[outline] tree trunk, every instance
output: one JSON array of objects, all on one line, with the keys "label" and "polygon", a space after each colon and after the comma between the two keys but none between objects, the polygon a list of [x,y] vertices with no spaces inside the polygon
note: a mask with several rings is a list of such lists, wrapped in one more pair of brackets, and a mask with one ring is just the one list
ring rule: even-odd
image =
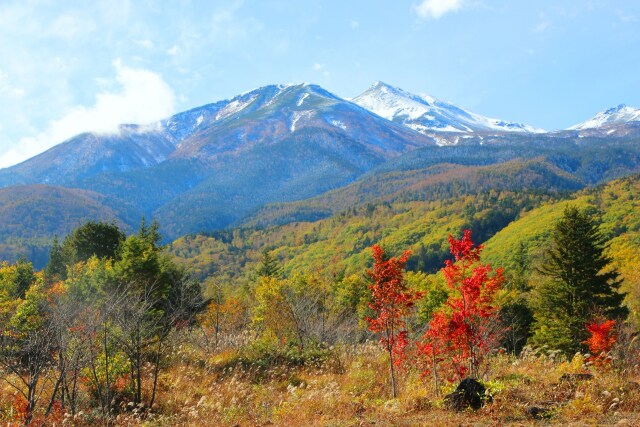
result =
[{"label": "tree trunk", "polygon": [[438,381],[437,368],[435,352],[435,349],[432,354],[433,372],[433,376],[435,392],[436,396],[439,397],[440,393]]},{"label": "tree trunk", "polygon": [[158,377],[159,377],[160,363],[162,347],[162,343],[161,340],[158,344],[158,346],[155,363],[153,377],[153,384],[151,396],[149,406],[149,410],[151,410],[154,404],[157,387]]},{"label": "tree trunk", "polygon": [[396,388],[395,375],[394,370],[393,357],[392,348],[389,348],[389,359],[390,375],[392,390],[392,396],[394,399],[397,397]]}]

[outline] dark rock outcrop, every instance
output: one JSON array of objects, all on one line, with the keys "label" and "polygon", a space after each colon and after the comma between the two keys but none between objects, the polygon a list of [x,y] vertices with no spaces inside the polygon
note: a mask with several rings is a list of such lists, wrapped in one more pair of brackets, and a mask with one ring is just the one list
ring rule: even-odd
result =
[{"label": "dark rock outcrop", "polygon": [[488,401],[492,399],[485,394],[486,390],[482,384],[473,378],[466,378],[461,381],[454,392],[451,393],[444,397],[445,405],[449,408],[457,411],[461,411],[470,408],[477,411]]}]

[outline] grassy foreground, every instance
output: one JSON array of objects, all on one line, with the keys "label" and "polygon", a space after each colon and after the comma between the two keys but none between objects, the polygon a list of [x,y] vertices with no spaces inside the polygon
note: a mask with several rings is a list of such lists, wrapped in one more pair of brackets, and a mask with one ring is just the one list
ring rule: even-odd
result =
[{"label": "grassy foreground", "polygon": [[[445,385],[437,396],[429,378],[421,379],[417,369],[406,369],[400,376],[399,398],[390,400],[386,356],[375,343],[336,348],[299,351],[294,348],[282,349],[252,345],[216,352],[191,343],[179,346],[171,356],[170,366],[160,378],[158,402],[151,411],[122,403],[120,414],[114,414],[111,425],[174,426],[506,426],[567,425],[573,426],[640,425],[640,379],[635,368],[593,368],[585,365],[583,356],[578,354],[569,361],[555,353],[536,352],[526,349],[520,357],[504,354],[493,355],[485,372],[485,384],[494,400],[477,411],[456,412],[445,408],[442,396],[452,390],[455,385]],[[86,426],[103,424],[98,415],[86,410],[72,418],[66,414],[49,417],[46,425],[65,425]],[[11,409],[6,407],[14,392],[5,385],[0,398],[5,408],[3,424],[10,425]],[[592,379],[562,380],[563,374],[592,373]],[[529,413],[534,406],[548,410],[535,419]]]}]

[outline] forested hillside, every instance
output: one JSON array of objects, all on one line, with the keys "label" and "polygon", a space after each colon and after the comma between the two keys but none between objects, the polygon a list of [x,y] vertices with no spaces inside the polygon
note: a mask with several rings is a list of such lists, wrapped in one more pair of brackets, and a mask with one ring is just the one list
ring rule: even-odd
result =
[{"label": "forested hillside", "polygon": [[[331,193],[327,197],[310,201],[307,206],[298,203],[273,209],[277,213],[296,212],[325,203],[329,207],[353,204],[353,208],[343,210],[324,219],[312,222],[299,222],[259,229],[241,228],[216,233],[189,235],[176,240],[168,249],[179,261],[202,277],[214,275],[225,281],[248,280],[266,248],[278,259],[287,273],[301,270],[318,269],[336,275],[348,275],[361,271],[370,263],[369,246],[377,242],[393,254],[408,248],[414,252],[408,263],[408,269],[430,273],[438,271],[448,256],[446,236],[468,228],[474,231],[476,241],[486,243],[485,259],[495,265],[511,269],[514,265],[514,255],[520,245],[525,245],[528,257],[539,261],[541,250],[546,247],[550,230],[567,205],[587,207],[602,220],[601,228],[611,243],[607,250],[626,279],[624,289],[630,293],[628,298],[633,309],[640,295],[636,262],[640,254],[640,219],[637,214],[640,210],[640,174],[625,178],[571,195],[558,191],[548,193],[537,190],[538,179],[548,178],[549,168],[543,163],[511,162],[498,169],[486,168],[450,167],[440,174],[426,169],[424,181],[410,179],[410,185],[403,186],[404,174],[390,174]],[[389,191],[375,202],[358,203],[358,193],[368,186]],[[577,184],[558,173],[558,190]],[[488,190],[487,181],[496,189]],[[457,181],[450,176],[465,178]],[[502,186],[509,189],[498,190]]]},{"label": "forested hillside", "polygon": [[43,267],[48,261],[51,243],[54,236],[63,237],[89,218],[97,220],[115,221],[126,229],[130,229],[128,225],[133,221],[137,221],[135,211],[127,203],[119,202],[117,208],[113,206],[113,200],[100,194],[90,191],[43,185],[27,185],[0,189],[0,259],[12,261],[22,257],[28,258],[38,267]]},{"label": "forested hillside", "polygon": [[542,253],[548,244],[548,239],[554,223],[560,218],[566,206],[571,205],[586,209],[601,219],[600,228],[609,242],[606,251],[613,261],[613,265],[619,270],[624,280],[622,290],[628,293],[626,301],[634,314],[640,313],[640,278],[638,266],[640,258],[640,174],[626,178],[619,179],[593,189],[585,190],[568,200],[546,205],[525,214],[517,221],[511,223],[486,242],[485,259],[496,265],[504,266],[507,270],[514,268],[514,254],[518,252],[518,247],[524,247],[532,266],[541,261]]}]

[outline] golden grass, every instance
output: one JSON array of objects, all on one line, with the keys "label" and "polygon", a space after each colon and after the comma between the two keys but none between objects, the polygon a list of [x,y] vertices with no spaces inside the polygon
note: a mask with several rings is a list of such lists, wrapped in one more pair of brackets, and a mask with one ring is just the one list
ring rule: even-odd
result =
[{"label": "golden grass", "polygon": [[[164,426],[472,426],[535,426],[548,425],[577,426],[640,425],[640,383],[637,372],[612,369],[599,370],[585,366],[583,357],[578,355],[569,362],[558,356],[528,352],[517,358],[505,354],[493,356],[487,374],[486,384],[493,395],[493,402],[478,410],[459,413],[445,409],[441,395],[437,397],[431,383],[422,379],[416,370],[408,370],[399,375],[399,398],[390,400],[386,356],[374,343],[338,349],[340,368],[334,363],[326,367],[273,367],[258,379],[241,368],[230,368],[220,371],[220,366],[233,357],[233,353],[207,354],[195,348],[184,347],[172,356],[172,366],[161,375],[157,403],[150,414],[143,411],[122,412],[115,420],[115,425]],[[527,406],[545,407],[549,419],[535,420],[526,415]],[[83,414],[65,425],[95,425],[97,419],[85,410]],[[594,376],[589,380],[562,381],[562,374],[590,372]],[[11,395],[12,391],[5,387],[0,390],[2,401]]]}]

